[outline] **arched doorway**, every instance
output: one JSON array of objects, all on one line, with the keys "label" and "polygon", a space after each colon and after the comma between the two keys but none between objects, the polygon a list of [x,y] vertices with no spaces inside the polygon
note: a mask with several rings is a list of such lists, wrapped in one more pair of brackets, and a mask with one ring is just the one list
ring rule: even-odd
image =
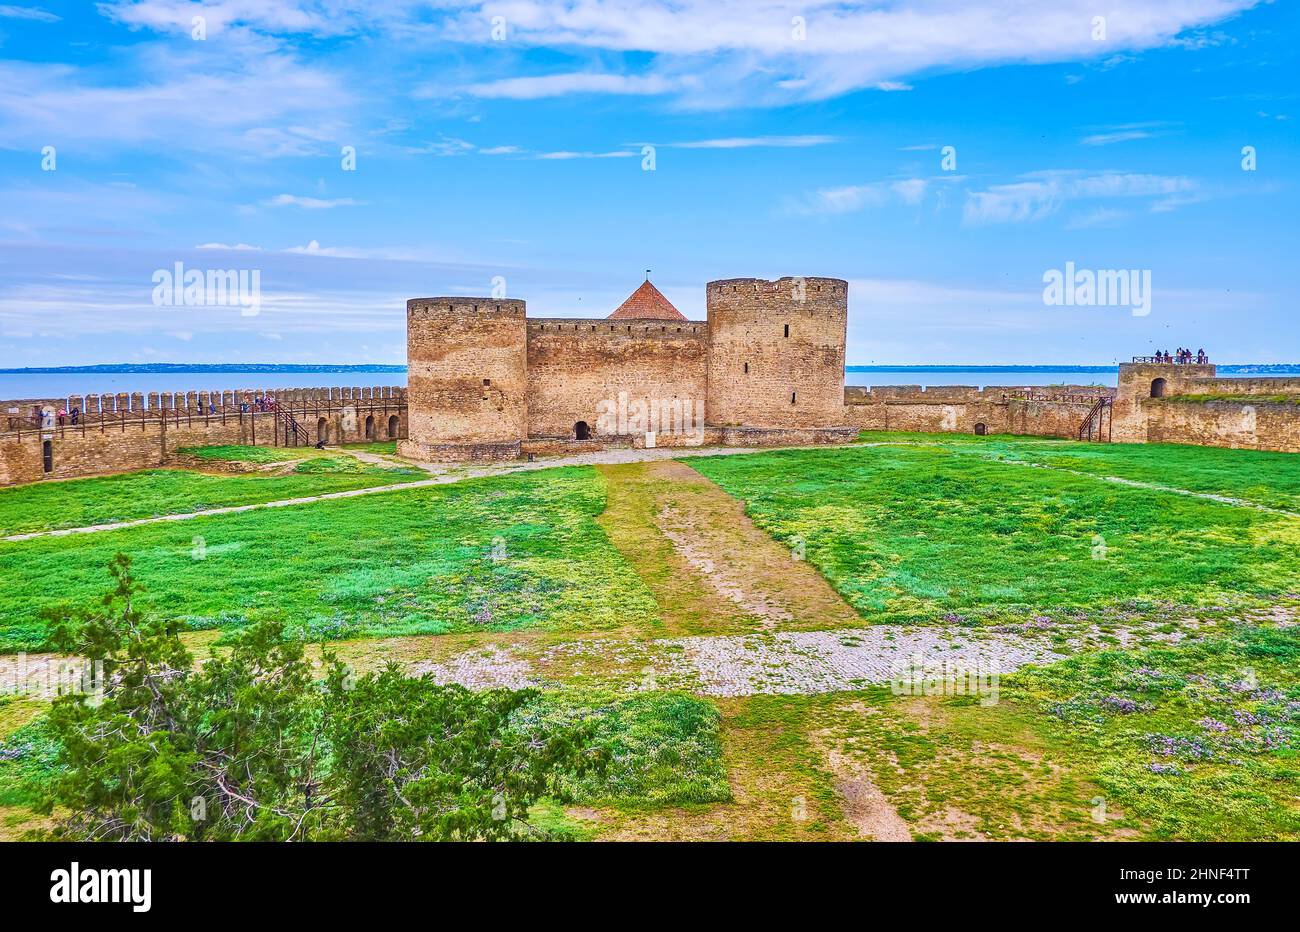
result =
[{"label": "arched doorway", "polygon": [[43,472],[48,473],[53,471],[53,460],[52,441],[47,440],[43,442]]},{"label": "arched doorway", "polygon": [[983,423],[976,423],[974,430],[975,435],[980,436],[985,436],[987,433],[987,426]]},{"label": "arched doorway", "polygon": [[373,415],[368,415],[365,422],[365,439],[374,441],[375,437],[375,419]]},{"label": "arched doorway", "polygon": [[584,421],[577,421],[574,426],[574,435],[577,440],[589,440],[591,435],[589,425]]},{"label": "arched doorway", "polygon": [[1166,390],[1166,379],[1162,377],[1153,380],[1151,384],[1150,393],[1150,397],[1157,398],[1165,396]]},{"label": "arched doorway", "polygon": [[316,438],[318,443],[325,443],[328,439],[328,420],[324,417],[320,417],[317,422],[316,429]]},{"label": "arched doorway", "polygon": [[388,418],[387,427],[387,437],[391,439],[397,438],[399,433],[400,421],[398,415],[392,415]]}]

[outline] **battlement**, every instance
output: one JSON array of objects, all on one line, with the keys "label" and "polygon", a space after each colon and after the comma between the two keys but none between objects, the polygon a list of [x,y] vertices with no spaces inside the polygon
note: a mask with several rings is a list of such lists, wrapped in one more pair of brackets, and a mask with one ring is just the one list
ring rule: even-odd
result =
[{"label": "battlement", "polygon": [[796,296],[801,285],[809,295],[817,294],[847,296],[848,282],[842,279],[823,277],[788,276],[775,280],[768,280],[756,278],[738,278],[710,281],[706,287],[708,297],[729,295],[780,294]]},{"label": "battlement", "polygon": [[945,404],[975,402],[998,404],[1014,401],[1092,405],[1099,397],[1114,397],[1114,389],[1101,386],[1071,385],[1043,386],[995,386],[939,385],[924,387],[917,385],[868,386],[845,386],[845,405],[895,404]]},{"label": "battlement", "polygon": [[408,319],[434,319],[450,317],[461,317],[469,315],[488,315],[507,318],[526,317],[526,302],[521,299],[497,299],[489,297],[457,296],[439,296],[437,297],[415,298],[407,301],[407,309]]},{"label": "battlement", "polygon": [[527,331],[530,337],[537,335],[572,335],[578,338],[587,337],[592,339],[626,337],[657,339],[701,338],[707,335],[709,325],[704,321],[681,321],[669,320],[659,321],[646,319],[632,320],[620,320],[580,318],[539,318],[527,320]]},{"label": "battlement", "polygon": [[72,394],[55,398],[0,401],[0,414],[9,417],[28,418],[39,413],[57,415],[59,409],[69,413],[76,409],[82,416],[109,414],[117,416],[124,414],[145,415],[159,412],[224,410],[232,413],[242,406],[254,406],[257,398],[271,398],[284,405],[299,405],[305,403],[323,403],[406,404],[406,388],[399,386],[333,386],[335,387],[205,390],[165,392],[101,393]]}]

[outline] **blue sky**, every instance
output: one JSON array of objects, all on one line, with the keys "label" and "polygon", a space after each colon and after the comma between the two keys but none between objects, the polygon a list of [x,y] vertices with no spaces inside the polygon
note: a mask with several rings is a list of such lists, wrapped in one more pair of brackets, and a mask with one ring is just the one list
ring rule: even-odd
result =
[{"label": "blue sky", "polygon": [[[850,280],[850,364],[1103,364],[1183,343],[1227,362],[1300,362],[1297,283],[1297,7],[1247,0],[842,2],[585,0],[485,3],[336,0],[115,0],[46,3],[0,3],[0,367],[124,362],[404,363],[404,299],[415,296],[489,293],[496,279],[534,315],[605,316],[653,269],[652,279],[689,317],[704,317],[704,282],[736,276],[829,275]],[[1150,270],[1151,313],[1136,317],[1128,307],[1045,305],[1043,275],[1072,261],[1077,268]],[[181,262],[189,269],[257,270],[261,309],[155,305],[153,273]],[[355,170],[343,170],[343,147],[356,151]],[[1245,146],[1255,150],[1255,171],[1242,170]]]}]

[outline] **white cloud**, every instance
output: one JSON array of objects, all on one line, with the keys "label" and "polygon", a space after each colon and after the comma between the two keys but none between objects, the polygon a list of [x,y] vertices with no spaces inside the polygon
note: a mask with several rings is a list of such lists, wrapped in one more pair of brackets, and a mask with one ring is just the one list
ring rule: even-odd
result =
[{"label": "white cloud", "polygon": [[254,251],[262,249],[257,246],[241,243],[231,245],[215,242],[197,245],[195,249],[206,250],[249,251]]},{"label": "white cloud", "polygon": [[28,149],[56,143],[61,148],[99,153],[104,150],[149,146],[158,154],[193,151],[230,153],[246,158],[338,152],[333,141],[351,136],[343,116],[357,102],[353,90],[333,73],[283,52],[274,42],[253,37],[203,42],[169,43],[143,42],[130,46],[112,69],[106,71],[47,62],[0,61],[0,148]]},{"label": "white cloud", "polygon": [[330,209],[341,206],[355,206],[365,203],[351,198],[326,199],[306,196],[299,196],[288,194],[280,194],[262,201],[261,205],[271,207],[294,206],[312,210],[323,209]]},{"label": "white cloud", "polygon": [[541,160],[603,159],[608,158],[624,158],[637,156],[639,153],[628,150],[617,150],[605,152],[567,151],[540,152],[532,157]]},{"label": "white cloud", "polygon": [[1082,144],[1092,146],[1108,145],[1123,142],[1156,137],[1167,131],[1171,124],[1160,122],[1147,122],[1143,123],[1133,123],[1095,128],[1100,131],[1087,136],[1080,140]]},{"label": "white cloud", "polygon": [[524,100],[588,93],[628,95],[656,95],[679,89],[683,82],[675,82],[661,76],[647,76],[641,77],[613,74],[587,73],[567,73],[533,77],[507,78],[464,86],[463,91],[473,96],[484,98],[502,98]]},{"label": "white cloud", "polygon": [[1197,183],[1188,177],[1114,172],[1090,174],[1076,171],[1053,171],[1030,174],[1013,183],[992,186],[982,191],[969,192],[963,210],[963,222],[972,225],[1021,222],[1039,220],[1054,213],[1068,202],[1080,200],[1154,198],[1189,194],[1197,190]]},{"label": "white cloud", "polygon": [[[1256,5],[1260,0],[1139,0],[1108,16],[1106,42],[1092,40],[1090,23],[1097,10],[1094,0],[1053,0],[1037,4],[1016,0],[919,0],[887,4],[842,2],[838,0],[640,0],[633,5],[629,0],[538,0],[506,9],[510,44],[590,52],[592,71],[510,78],[468,85],[474,95],[530,99],[576,93],[677,94],[683,106],[694,108],[826,98],[859,89],[907,90],[907,79],[920,73],[1022,63],[1097,62],[1111,68],[1131,59],[1133,52],[1176,45],[1196,49],[1204,44],[1180,38],[1184,32],[1214,23]],[[484,42],[486,5],[467,4],[451,14],[444,33],[467,44]],[[603,52],[650,54],[643,73],[609,74],[600,67]],[[806,36],[796,39],[789,25],[795,15],[806,18]],[[687,72],[698,80],[686,84]]]},{"label": "white cloud", "polygon": [[61,21],[59,16],[36,7],[23,7],[11,5],[0,5],[0,18],[11,18],[51,23]]},{"label": "white cloud", "polygon": [[[789,213],[808,215],[826,215],[841,214],[898,204],[914,207],[921,202],[931,182],[920,178],[893,180],[818,189],[807,193],[800,199],[786,206]],[[951,175],[938,180],[949,182],[955,180]]]},{"label": "white cloud", "polygon": [[786,136],[730,137],[659,144],[659,147],[685,149],[729,149],[767,147],[784,148],[801,148],[825,145],[840,141],[839,137],[828,135],[790,135]]},{"label": "white cloud", "polygon": [[1139,130],[1127,130],[1109,133],[1093,134],[1080,140],[1082,144],[1092,146],[1110,145],[1115,143],[1149,138],[1155,135],[1149,131]]}]

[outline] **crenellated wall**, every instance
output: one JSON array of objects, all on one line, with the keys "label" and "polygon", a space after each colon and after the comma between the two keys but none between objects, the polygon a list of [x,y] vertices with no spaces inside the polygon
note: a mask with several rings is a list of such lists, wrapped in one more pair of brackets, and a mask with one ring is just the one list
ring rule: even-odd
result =
[{"label": "crenellated wall", "polygon": [[1110,389],[1093,386],[1014,387],[930,386],[904,385],[900,386],[846,387],[844,395],[845,412],[844,421],[860,429],[924,432],[1005,433],[1041,436],[1076,437],[1081,423],[1099,397],[1111,395]]},{"label": "crenellated wall", "polygon": [[[6,421],[0,435],[0,485],[128,471],[167,465],[179,447],[227,444],[291,446],[302,442],[301,437],[288,430],[286,414],[307,431],[309,443],[321,439],[330,444],[406,437],[407,427],[406,389],[393,386],[154,393],[127,395],[75,395],[65,399],[42,399],[39,416],[30,401],[0,402]],[[273,399],[282,416],[257,404],[257,398]],[[79,408],[75,421],[70,412]]]},{"label": "crenellated wall", "polygon": [[601,434],[616,434],[619,428],[606,424],[609,410],[623,404],[702,405],[707,393],[708,325],[699,321],[619,321],[580,319],[540,319],[527,321],[528,437],[573,437],[578,421]]}]

